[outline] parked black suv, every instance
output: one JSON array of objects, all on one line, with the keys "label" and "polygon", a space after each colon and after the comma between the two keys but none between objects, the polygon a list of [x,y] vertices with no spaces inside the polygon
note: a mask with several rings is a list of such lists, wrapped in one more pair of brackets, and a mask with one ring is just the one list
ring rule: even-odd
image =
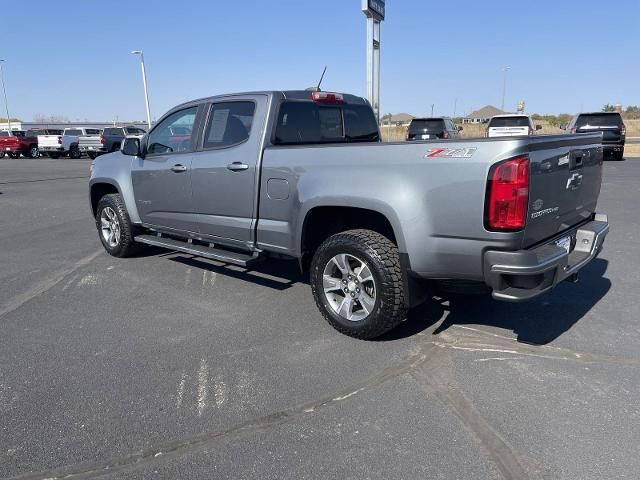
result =
[{"label": "parked black suv", "polygon": [[598,112],[594,113],[581,113],[575,116],[568,125],[567,130],[571,133],[592,133],[600,131],[604,133],[602,142],[605,157],[608,156],[616,160],[623,160],[626,130],[620,113],[614,112]]},{"label": "parked black suv", "polygon": [[431,118],[414,118],[411,122],[407,131],[406,140],[410,141],[415,140],[448,139],[456,138],[463,127],[458,127],[449,117],[433,117]]},{"label": "parked black suv", "polygon": [[103,132],[101,138],[102,148],[98,151],[101,153],[107,153],[119,150],[122,142],[126,136],[141,136],[147,133],[143,129],[136,127],[106,127]]}]

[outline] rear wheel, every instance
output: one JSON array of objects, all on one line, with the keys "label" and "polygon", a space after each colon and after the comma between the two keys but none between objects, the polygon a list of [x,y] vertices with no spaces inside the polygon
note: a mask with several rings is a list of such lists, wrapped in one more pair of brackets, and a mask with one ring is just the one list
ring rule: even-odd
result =
[{"label": "rear wheel", "polygon": [[119,143],[116,143],[115,145],[114,143],[111,149],[111,152],[115,152],[120,150],[121,147]]},{"label": "rear wheel", "polygon": [[5,157],[5,152],[0,152],[0,159],[1,159]]},{"label": "rear wheel", "polygon": [[29,153],[28,154],[29,158],[38,158],[39,156],[39,150],[37,145],[31,145],[29,149]]},{"label": "rear wheel", "polygon": [[398,249],[388,238],[376,232],[368,230],[351,230],[331,236],[319,247],[313,258],[311,268],[311,287],[316,304],[327,321],[340,332],[356,338],[369,339],[377,337],[392,329],[404,320],[406,312],[404,293],[404,285]]},{"label": "rear wheel", "polygon": [[624,160],[624,152],[622,151],[617,151],[613,153],[613,159],[617,161],[621,161]]},{"label": "rear wheel", "polygon": [[78,147],[76,146],[72,146],[69,151],[69,157],[72,159],[78,159],[81,157],[81,153]]},{"label": "rear wheel", "polygon": [[131,256],[139,251],[140,245],[133,240],[136,233],[137,235],[136,227],[131,223],[123,201],[119,194],[109,194],[102,197],[99,201],[96,213],[96,226],[98,230],[100,239],[106,251],[111,255],[117,257],[126,257]]},{"label": "rear wheel", "polygon": [[89,158],[93,160],[94,159],[97,157],[97,154],[92,152],[90,152],[87,154]]},{"label": "rear wheel", "polygon": [[18,159],[20,157],[20,153],[15,152],[11,152],[8,154],[10,158],[14,159]]}]

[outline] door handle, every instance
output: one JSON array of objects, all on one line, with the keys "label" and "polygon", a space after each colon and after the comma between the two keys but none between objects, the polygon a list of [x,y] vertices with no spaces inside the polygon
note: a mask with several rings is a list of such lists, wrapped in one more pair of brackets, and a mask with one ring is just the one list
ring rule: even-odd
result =
[{"label": "door handle", "polygon": [[179,173],[187,171],[187,167],[178,163],[170,168],[173,172]]},{"label": "door handle", "polygon": [[243,171],[248,169],[249,165],[239,162],[233,162],[227,166],[228,169],[232,171]]}]

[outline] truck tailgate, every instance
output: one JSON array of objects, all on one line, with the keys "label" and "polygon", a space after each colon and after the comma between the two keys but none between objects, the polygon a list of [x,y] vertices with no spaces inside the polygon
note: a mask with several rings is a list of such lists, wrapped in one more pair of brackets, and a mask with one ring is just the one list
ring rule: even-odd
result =
[{"label": "truck tailgate", "polygon": [[553,237],[591,218],[595,212],[601,185],[603,163],[602,134],[569,135],[565,140],[560,137],[531,137],[529,146],[530,176],[528,216],[523,239],[523,246],[528,247]]},{"label": "truck tailgate", "polygon": [[38,143],[39,147],[61,147],[61,136],[57,135],[38,135]]}]

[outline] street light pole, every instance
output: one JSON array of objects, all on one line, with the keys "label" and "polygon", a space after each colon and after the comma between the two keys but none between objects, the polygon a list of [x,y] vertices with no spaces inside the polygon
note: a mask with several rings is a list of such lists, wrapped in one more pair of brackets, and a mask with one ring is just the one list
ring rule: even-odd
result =
[{"label": "street light pole", "polygon": [[506,89],[507,77],[507,73],[510,68],[511,67],[507,66],[503,68],[504,75],[503,76],[503,84],[502,101],[501,110],[504,111],[505,105]]},{"label": "street light pole", "polygon": [[4,79],[3,66],[3,65],[5,61],[6,60],[0,59],[0,78],[2,85],[3,92],[7,118],[8,128],[9,132],[13,131],[12,130],[11,122],[10,117],[9,111],[6,91]]},{"label": "street light pole", "polygon": [[433,117],[434,113],[434,104],[431,104],[431,117]]},{"label": "street light pole", "polygon": [[145,64],[144,59],[144,55],[142,50],[135,50],[130,53],[135,55],[139,55],[141,62],[141,67],[144,90],[145,102],[148,127],[151,130],[151,120],[149,102],[147,84]]}]

